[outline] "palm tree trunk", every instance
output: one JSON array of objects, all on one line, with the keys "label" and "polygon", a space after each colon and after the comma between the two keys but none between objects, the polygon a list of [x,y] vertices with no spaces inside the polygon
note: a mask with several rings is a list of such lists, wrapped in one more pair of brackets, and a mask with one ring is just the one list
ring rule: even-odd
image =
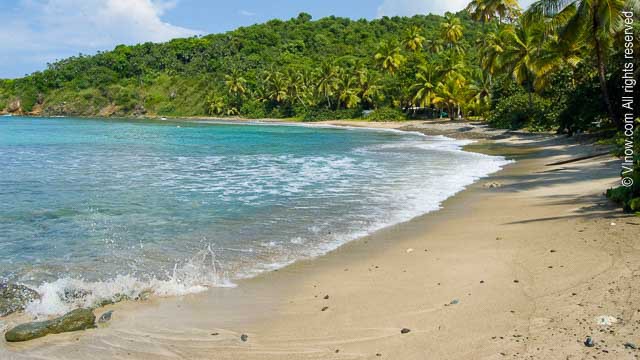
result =
[{"label": "palm tree trunk", "polygon": [[610,117],[614,123],[618,128],[622,128],[623,126],[622,122],[619,119],[612,106],[609,94],[606,77],[606,66],[604,58],[602,46],[600,41],[596,34],[595,41],[597,63],[599,79],[602,95]]}]

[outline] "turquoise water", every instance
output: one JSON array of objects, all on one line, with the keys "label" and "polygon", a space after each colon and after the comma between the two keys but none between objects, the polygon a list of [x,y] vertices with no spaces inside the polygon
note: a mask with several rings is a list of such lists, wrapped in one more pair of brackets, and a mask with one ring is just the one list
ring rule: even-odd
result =
[{"label": "turquoise water", "polygon": [[[209,286],[231,286],[235,280],[330,251],[343,243],[386,226],[438,209],[442,201],[476,180],[504,166],[505,159],[463,152],[459,141],[403,132],[293,126],[147,121],[126,121],[56,118],[1,118],[0,124],[0,278],[37,286],[48,300],[32,307],[34,312],[51,313],[123,293],[132,296],[146,288],[160,295],[176,295],[203,290]],[[83,290],[83,297],[69,298],[69,289]]]}]

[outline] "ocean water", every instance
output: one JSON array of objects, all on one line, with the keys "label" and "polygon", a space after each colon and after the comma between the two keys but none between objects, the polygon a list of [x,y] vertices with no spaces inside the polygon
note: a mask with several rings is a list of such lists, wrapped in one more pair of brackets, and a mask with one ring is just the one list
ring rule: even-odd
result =
[{"label": "ocean water", "polygon": [[173,122],[11,117],[0,120],[0,279],[32,285],[43,295],[43,300],[28,306],[33,314],[54,314],[124,295],[134,298],[144,291],[166,296],[198,292],[213,286],[234,286],[234,281],[283,266],[300,259],[321,255],[351,240],[439,208],[444,200],[478,179],[496,171],[507,163],[506,159],[461,151],[464,142],[414,133],[326,127]]}]

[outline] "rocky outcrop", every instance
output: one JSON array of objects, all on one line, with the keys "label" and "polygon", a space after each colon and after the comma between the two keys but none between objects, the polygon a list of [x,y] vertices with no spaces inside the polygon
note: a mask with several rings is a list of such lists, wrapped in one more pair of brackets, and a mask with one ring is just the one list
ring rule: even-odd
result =
[{"label": "rocky outcrop", "polygon": [[15,327],[5,333],[5,339],[9,342],[20,342],[27,341],[46,336],[52,334],[56,334],[84,330],[96,327],[95,322],[96,318],[92,311],[88,309],[76,309],[61,317],[45,321],[22,324]]},{"label": "rocky outcrop", "polygon": [[7,107],[7,111],[10,113],[21,114],[23,113],[21,101],[19,99],[15,99],[9,103]]},{"label": "rocky outcrop", "polygon": [[39,293],[23,285],[8,283],[0,283],[0,317],[3,317],[15,312],[23,310],[29,302],[40,299]]}]

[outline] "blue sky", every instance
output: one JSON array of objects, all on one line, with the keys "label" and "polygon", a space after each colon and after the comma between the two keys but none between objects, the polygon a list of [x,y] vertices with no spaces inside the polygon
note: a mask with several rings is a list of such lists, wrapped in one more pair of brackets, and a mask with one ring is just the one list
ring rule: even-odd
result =
[{"label": "blue sky", "polygon": [[45,68],[47,63],[80,53],[91,54],[101,50],[109,50],[118,44],[133,44],[148,41],[160,42],[179,37],[222,32],[275,18],[288,19],[303,11],[312,14],[315,19],[331,15],[371,19],[386,15],[412,15],[420,13],[441,13],[462,9],[469,0],[236,0],[0,0],[0,78],[14,78]]}]

